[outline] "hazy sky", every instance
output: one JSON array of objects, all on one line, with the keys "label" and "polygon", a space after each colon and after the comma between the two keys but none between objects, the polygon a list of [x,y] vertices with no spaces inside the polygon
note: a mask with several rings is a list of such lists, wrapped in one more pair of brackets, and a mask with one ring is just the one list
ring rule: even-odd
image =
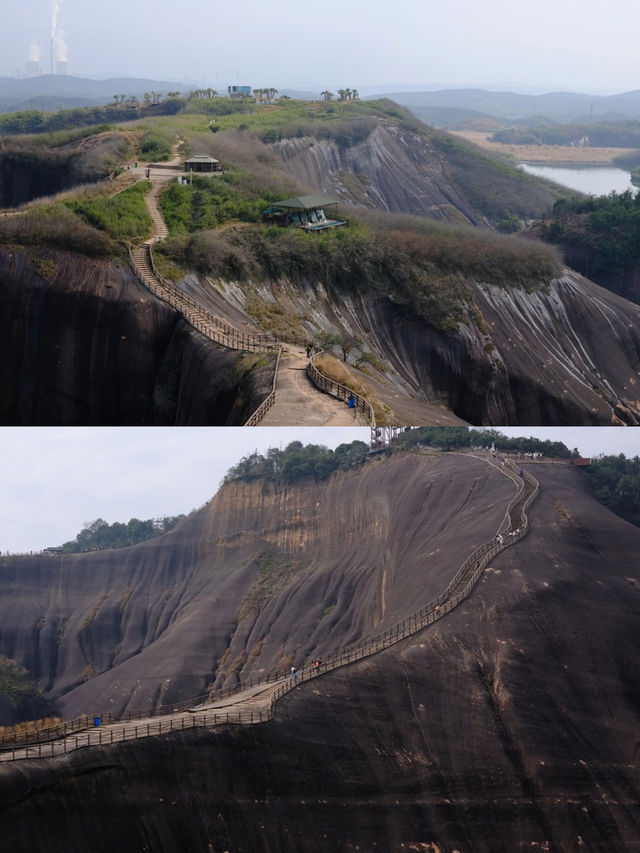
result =
[{"label": "hazy sky", "polygon": [[[293,439],[332,447],[357,439],[369,441],[369,428],[202,428],[3,428],[0,433],[0,551],[22,552],[59,544],[74,537],[85,523],[101,517],[110,523],[136,517],[141,519],[186,513],[213,497],[227,469],[252,451],[287,445]],[[589,456],[623,452],[629,457],[640,455],[640,428],[501,428],[508,435],[535,435],[543,439],[559,440]]]},{"label": "hazy sky", "polygon": [[56,50],[61,55],[68,51],[70,73],[84,75],[116,72],[159,79],[200,80],[221,89],[230,83],[283,88],[366,87],[388,84],[416,84],[498,86],[505,84],[596,93],[626,91],[640,87],[637,40],[640,29],[640,3],[636,0],[610,0],[606,4],[573,0],[541,0],[527,6],[517,0],[457,0],[454,4],[446,0],[325,0],[321,3],[239,0],[231,3],[185,0],[177,4],[161,0],[108,0],[5,0],[3,6],[0,74],[10,76],[23,71],[29,50],[39,51],[42,68],[48,73],[52,25],[57,9]]}]

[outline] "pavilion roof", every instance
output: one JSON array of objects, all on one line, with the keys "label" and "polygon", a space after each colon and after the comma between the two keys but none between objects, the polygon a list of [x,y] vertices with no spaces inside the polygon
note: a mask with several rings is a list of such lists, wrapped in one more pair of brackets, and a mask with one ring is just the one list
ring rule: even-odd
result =
[{"label": "pavilion roof", "polygon": [[291,198],[279,201],[273,203],[273,207],[302,210],[308,210],[318,208],[329,205],[338,203],[337,199],[322,195],[306,195]]}]

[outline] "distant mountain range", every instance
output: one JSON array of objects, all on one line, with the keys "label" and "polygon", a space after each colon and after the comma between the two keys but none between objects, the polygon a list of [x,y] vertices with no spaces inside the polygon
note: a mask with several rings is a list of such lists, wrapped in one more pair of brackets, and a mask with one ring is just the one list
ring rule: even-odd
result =
[{"label": "distant mountain range", "polygon": [[103,80],[97,80],[66,75],[43,75],[34,77],[18,78],[0,77],[0,112],[11,112],[26,109],[37,109],[52,110],[75,107],[102,105],[111,100],[115,94],[135,95],[139,97],[150,91],[181,91],[184,87],[178,82],[121,77]]},{"label": "distant mountain range", "polygon": [[[490,117],[503,122],[538,118],[541,124],[547,120],[555,123],[596,120],[640,119],[640,90],[606,96],[589,95],[564,92],[554,92],[536,95],[521,94],[510,92],[497,92],[479,89],[446,89],[441,91],[405,92],[388,93],[387,97],[412,110],[416,115],[429,123],[442,124],[451,123],[463,117]],[[451,111],[450,121],[446,121],[446,110]]]},{"label": "distant mountain range", "polygon": [[[378,92],[364,95],[367,99],[387,97],[408,108],[426,122],[445,127],[474,118],[489,118],[502,123],[526,120],[555,123],[598,120],[640,119],[640,90],[605,96],[560,92],[541,94],[521,94],[507,91],[499,92],[480,89],[443,89],[436,91],[407,91],[385,92],[388,87],[380,86]],[[102,80],[63,75],[42,75],[26,78],[0,77],[0,112],[10,112],[25,109],[53,110],[71,107],[101,105],[110,101],[114,94],[143,96],[148,91],[185,91],[193,87],[176,82],[125,77],[115,77]],[[320,98],[320,92],[283,89],[279,92],[295,98],[309,99]]]}]

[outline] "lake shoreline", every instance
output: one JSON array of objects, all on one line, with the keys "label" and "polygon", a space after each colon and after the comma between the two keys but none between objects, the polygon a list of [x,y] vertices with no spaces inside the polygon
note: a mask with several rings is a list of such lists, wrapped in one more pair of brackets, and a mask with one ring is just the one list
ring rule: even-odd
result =
[{"label": "lake shoreline", "polygon": [[638,149],[628,148],[598,148],[544,145],[515,145],[491,142],[489,138],[493,133],[474,131],[456,131],[449,131],[452,135],[460,137],[485,149],[508,156],[522,163],[529,163],[533,165],[592,166],[614,166],[616,158],[635,152]]}]

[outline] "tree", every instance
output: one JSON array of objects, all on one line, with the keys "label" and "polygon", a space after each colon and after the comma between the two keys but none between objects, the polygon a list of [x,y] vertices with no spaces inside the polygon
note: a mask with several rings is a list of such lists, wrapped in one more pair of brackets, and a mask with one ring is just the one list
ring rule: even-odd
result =
[{"label": "tree", "polygon": [[341,337],[337,334],[333,332],[323,331],[317,335],[317,340],[322,349],[328,349],[336,345],[339,345],[341,341]]},{"label": "tree", "polygon": [[323,97],[325,101],[329,102],[333,99],[334,95],[331,91],[327,90],[324,90],[321,94]]},{"label": "tree", "polygon": [[349,354],[353,348],[353,342],[345,338],[339,338],[338,345],[342,353],[343,362],[347,363],[347,359]]}]

